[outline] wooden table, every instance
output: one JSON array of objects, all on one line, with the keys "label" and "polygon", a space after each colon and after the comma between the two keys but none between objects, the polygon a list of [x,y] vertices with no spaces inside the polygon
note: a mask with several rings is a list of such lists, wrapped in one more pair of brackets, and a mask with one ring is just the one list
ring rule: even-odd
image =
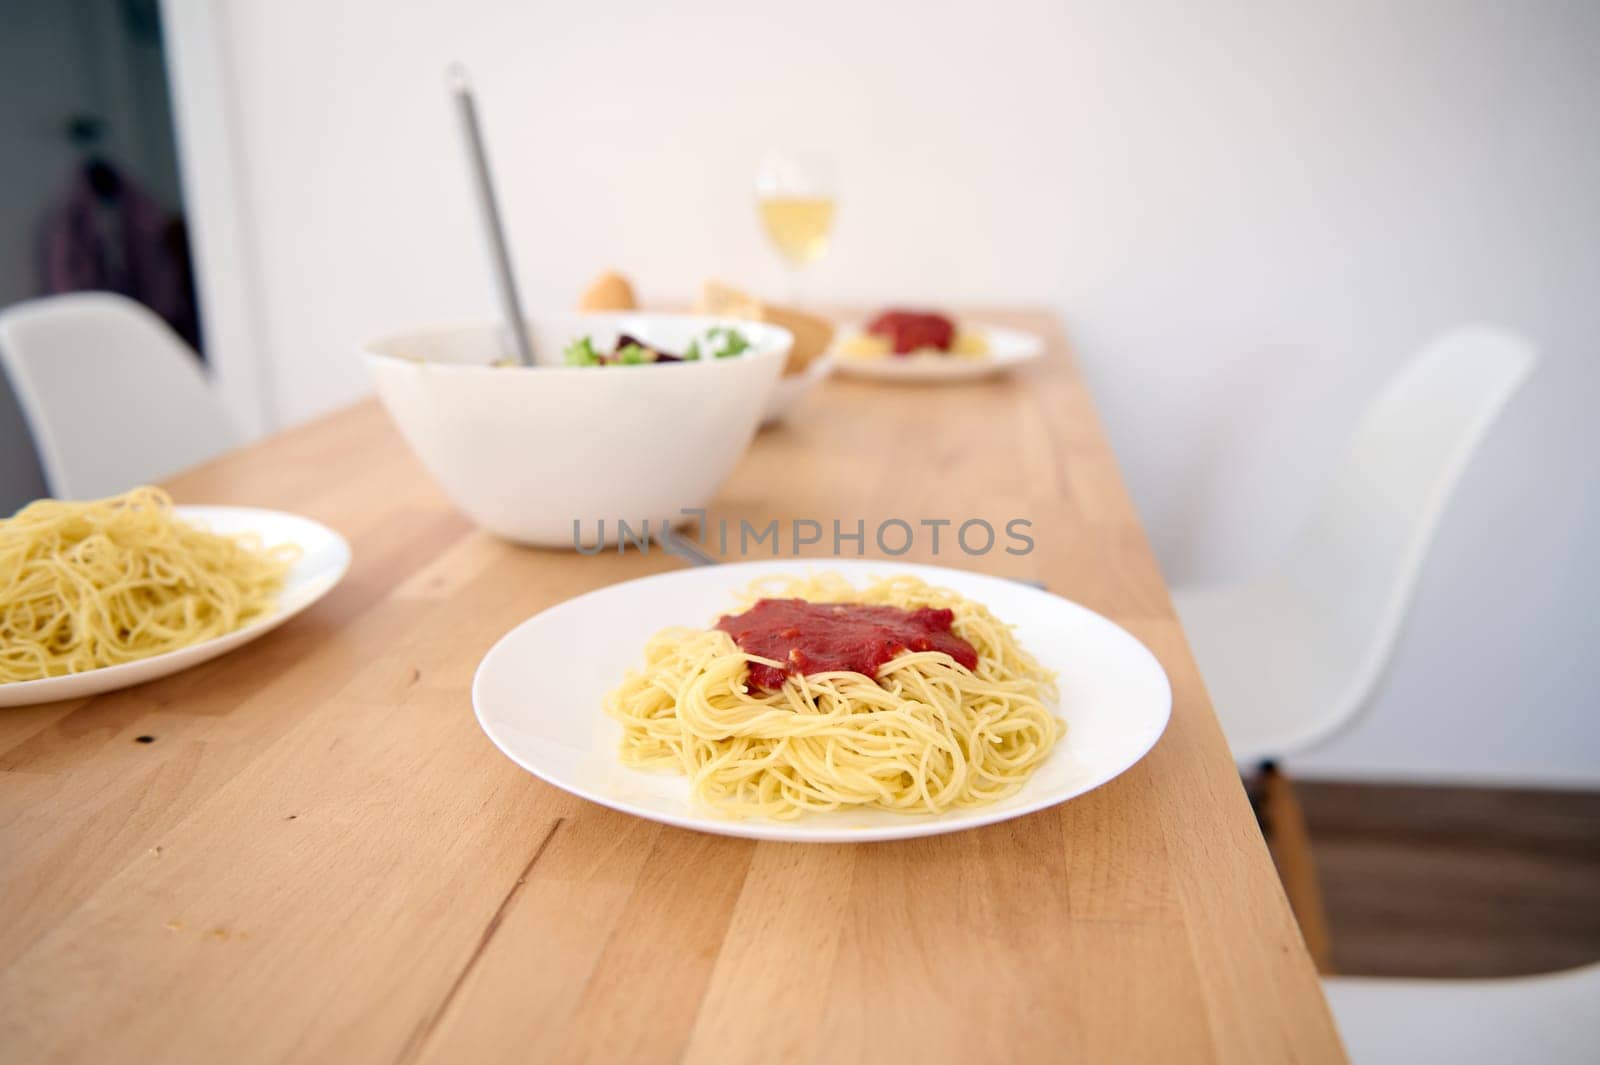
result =
[{"label": "wooden table", "polygon": [[1031,555],[971,557],[921,537],[910,558],[1036,579],[1127,627],[1159,655],[1175,687],[1173,721],[1152,754],[1114,783],[1054,809],[988,828],[917,841],[844,847],[757,843],[670,829],[593,806],[540,783],[497,753],[474,723],[468,685],[481,654],[515,622],[583,590],[683,564],[659,553],[593,556],[512,547],[477,531],[447,504],[370,401],[224,458],[172,482],[179,501],[259,504],[305,513],[344,532],[356,557],[347,582],[307,614],[243,650],[171,678],[98,698],[0,713],[0,1060],[99,1062],[909,1061],[1306,1062],[1343,1060],[1323,997],[1110,450],[1055,321],[1042,313],[988,315],[1050,336],[1049,358],[1010,379],[957,388],[894,389],[834,379],[790,426],[761,435],[712,510],[712,518],[863,518],[1030,518],[1038,547]]}]

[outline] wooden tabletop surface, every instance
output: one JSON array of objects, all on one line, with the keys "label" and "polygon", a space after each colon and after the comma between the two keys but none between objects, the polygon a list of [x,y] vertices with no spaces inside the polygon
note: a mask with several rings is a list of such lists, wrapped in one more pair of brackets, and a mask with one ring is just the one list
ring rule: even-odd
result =
[{"label": "wooden tabletop surface", "polygon": [[477,531],[440,495],[371,401],[232,454],[171,482],[179,501],[253,504],[301,512],[343,532],[355,550],[348,579],[312,610],[250,646],[174,677],[91,699],[0,713],[0,1061],[650,1062],[1333,1062],[1344,1058],[1322,994],[1094,409],[1053,317],[1017,312],[984,317],[1047,334],[1049,357],[1008,379],[955,387],[894,388],[833,378],[788,426],[761,434],[710,512],[714,520],[862,519],[870,533],[883,518],[1031,520],[1032,554],[972,556],[920,536],[908,559],[1035,579],[1125,626],[1159,656],[1175,689],[1172,722],[1153,752],[1120,779],[1058,807],[992,827],[915,841],[842,846],[759,843],[668,828],[594,806],[541,783],[499,754],[475,724],[468,689],[481,654],[520,619],[585,590],[684,564],[660,553],[588,556],[515,547]]}]

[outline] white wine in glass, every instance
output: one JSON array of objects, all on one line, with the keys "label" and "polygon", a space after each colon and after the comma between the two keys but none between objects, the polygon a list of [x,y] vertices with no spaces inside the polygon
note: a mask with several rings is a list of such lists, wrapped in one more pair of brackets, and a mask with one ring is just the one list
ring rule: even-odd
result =
[{"label": "white wine in glass", "polygon": [[760,199],[760,209],[763,223],[770,239],[790,262],[800,265],[816,260],[827,252],[834,211],[834,200],[824,197],[779,196]]},{"label": "white wine in glass", "polygon": [[764,157],[756,179],[756,189],[761,220],[767,235],[791,268],[791,284],[799,268],[822,257],[828,250],[835,213],[835,204],[832,168],[826,159],[811,155],[773,152]]}]

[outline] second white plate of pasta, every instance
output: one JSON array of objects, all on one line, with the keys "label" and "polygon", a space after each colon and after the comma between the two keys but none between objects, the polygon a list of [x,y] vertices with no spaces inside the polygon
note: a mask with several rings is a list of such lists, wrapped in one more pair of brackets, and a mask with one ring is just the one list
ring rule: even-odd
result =
[{"label": "second white plate of pasta", "polygon": [[862,333],[860,326],[842,329],[833,349],[836,373],[887,382],[933,384],[969,381],[1008,372],[1040,358],[1045,352],[1044,340],[1038,335],[1019,330],[979,324],[967,327],[970,335],[980,340],[981,350],[965,353],[946,353],[928,352],[897,356],[883,351],[857,351]]},{"label": "second white plate of pasta", "polygon": [[603,588],[552,607],[511,630],[483,657],[472,686],[475,712],[488,737],[511,759],[543,780],[590,801],[651,820],[717,834],[797,842],[867,842],[945,833],[1019,817],[1081,795],[1128,770],[1157,742],[1170,716],[1171,690],[1159,662],[1136,638],[1092,611],[1028,585],[965,571],[864,560],[749,562],[676,571]]},{"label": "second white plate of pasta", "polygon": [[[13,538],[10,593],[19,601],[0,600],[12,622],[28,621],[40,632],[37,641],[16,640],[4,649],[5,671],[61,673],[0,683],[0,707],[25,706],[94,695],[161,678],[209,660],[263,636],[331,591],[348,569],[352,555],[346,539],[320,523],[292,514],[250,507],[171,505],[164,495],[143,488],[127,496],[89,504],[38,503],[11,519],[6,533]],[[271,565],[271,578],[247,591],[253,602],[234,602],[229,620],[218,620],[219,594],[239,598],[227,568]],[[21,526],[44,508],[36,532]],[[235,558],[217,554],[225,542],[241,554]],[[65,640],[58,631],[73,630],[75,639]],[[62,587],[71,592],[71,604],[63,602]],[[276,558],[276,564],[247,560]]]}]

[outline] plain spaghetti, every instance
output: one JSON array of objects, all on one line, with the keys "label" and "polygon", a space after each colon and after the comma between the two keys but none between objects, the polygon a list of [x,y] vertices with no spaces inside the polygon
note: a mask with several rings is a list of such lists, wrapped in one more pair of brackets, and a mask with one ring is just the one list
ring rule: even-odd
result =
[{"label": "plain spaghetti", "polygon": [[159,489],[146,487],[94,502],[36,501],[0,523],[0,684],[76,673],[137,660],[177,649],[237,630],[272,611],[298,549],[288,544],[265,550],[253,537],[221,535],[193,526],[175,515],[170,498]]},{"label": "plain spaghetti", "polygon": [[807,578],[759,580],[746,594],[745,613],[724,618],[714,629],[664,629],[646,644],[644,670],[631,673],[606,699],[606,710],[624,725],[621,758],[628,766],[672,769],[688,775],[696,798],[731,815],[783,818],[850,807],[872,807],[910,813],[931,813],[992,802],[1016,792],[1047,756],[1065,728],[1046,705],[1056,699],[1055,678],[1018,644],[1010,628],[979,604],[911,577],[894,577],[858,590],[836,573]]}]

